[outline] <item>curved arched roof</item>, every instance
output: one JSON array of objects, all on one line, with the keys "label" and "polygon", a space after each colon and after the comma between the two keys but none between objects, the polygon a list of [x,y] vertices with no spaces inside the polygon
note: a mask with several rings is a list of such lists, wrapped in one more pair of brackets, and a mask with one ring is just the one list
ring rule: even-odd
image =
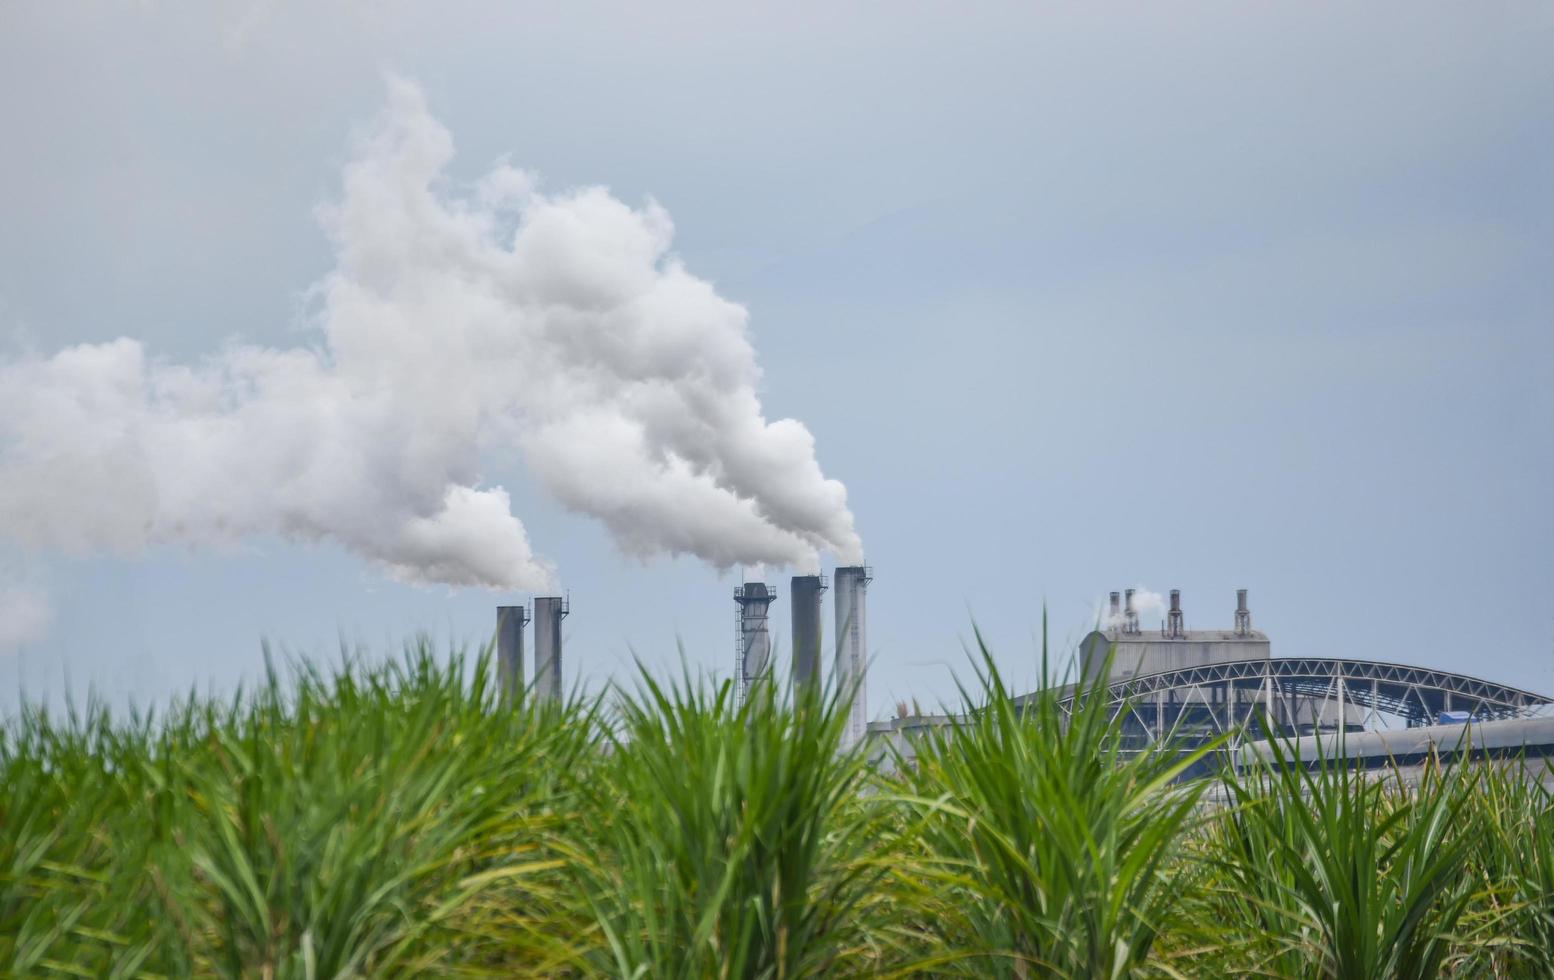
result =
[{"label": "curved arched roof", "polygon": [[[1425,719],[1445,710],[1468,710],[1477,715],[1495,717],[1519,715],[1554,702],[1554,698],[1463,674],[1377,661],[1325,658],[1276,658],[1224,662],[1131,677],[1108,686],[1108,695],[1115,705],[1174,690],[1224,684],[1253,689],[1266,684],[1283,695],[1313,697],[1336,696],[1341,685],[1345,701],[1391,714]],[[1065,690],[1065,699],[1072,700],[1080,691],[1076,685]]]}]

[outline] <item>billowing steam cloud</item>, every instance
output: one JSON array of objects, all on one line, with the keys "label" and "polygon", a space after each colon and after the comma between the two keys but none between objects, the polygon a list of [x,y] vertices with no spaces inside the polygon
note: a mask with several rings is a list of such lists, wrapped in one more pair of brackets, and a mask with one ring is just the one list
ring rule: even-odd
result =
[{"label": "billowing steam cloud", "polygon": [[338,542],[404,580],[523,589],[546,588],[552,569],[535,555],[503,489],[481,485],[481,454],[515,452],[564,505],[602,520],[623,550],[636,556],[689,553],[721,567],[742,563],[814,567],[822,549],[856,561],[861,551],[843,485],[822,475],[809,431],[794,419],[766,421],[755,389],[761,375],[746,330],[746,311],[685,270],[670,252],[673,225],[658,205],[630,208],[599,187],[547,196],[521,171],[498,165],[464,195],[452,192],[444,172],[454,148],[414,85],[391,81],[389,106],[344,172],[342,199],[321,214],[338,253],[336,269],[317,286],[316,344],[287,350],[234,345],[194,365],[157,361],[134,340],[80,346],[0,364],[0,527],[27,546],[73,552],[131,552],[153,542],[214,546],[261,533]]}]

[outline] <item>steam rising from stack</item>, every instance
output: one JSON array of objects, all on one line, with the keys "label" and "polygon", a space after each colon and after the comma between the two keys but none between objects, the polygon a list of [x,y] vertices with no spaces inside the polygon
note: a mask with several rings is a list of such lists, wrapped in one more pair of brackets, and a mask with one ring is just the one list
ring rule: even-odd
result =
[{"label": "steam rising from stack", "polygon": [[1128,633],[1139,633],[1139,614],[1164,614],[1166,610],[1166,599],[1159,593],[1140,586],[1124,590],[1122,606],[1118,608],[1118,593],[1112,591],[1107,615],[1101,617],[1101,628],[1121,630]]},{"label": "steam rising from stack", "polygon": [[446,173],[454,145],[413,84],[394,81],[387,109],[344,170],[342,198],[320,215],[335,248],[336,268],[315,287],[314,335],[303,346],[281,349],[233,344],[188,365],[157,359],[131,338],[0,362],[0,532],[26,546],[70,553],[131,552],[163,542],[205,549],[270,534],[342,545],[400,580],[538,591],[554,582],[550,564],[536,555],[504,489],[482,478],[482,456],[521,456],[541,485],[568,507],[601,520],[628,555],[692,554],[718,567],[762,563],[813,569],[824,549],[851,563],[862,555],[843,485],[822,475],[809,431],[795,419],[767,420],[755,391],[761,375],[746,329],[747,313],[686,270],[670,251],[673,229],[668,214],[654,202],[632,209],[601,188],[542,195],[530,175],[501,164],[463,191]]},{"label": "steam rising from stack", "polygon": [[[1185,621],[1181,605],[1181,594],[1179,589],[1170,590],[1169,606],[1159,593],[1139,588],[1126,590],[1120,595],[1114,591],[1109,594],[1108,612],[1101,620],[1101,630],[1118,630],[1125,634],[1140,634],[1139,611],[1144,610],[1162,613],[1162,634],[1170,639],[1186,637]],[[1240,637],[1252,635],[1251,616],[1247,601],[1248,589],[1236,589],[1236,603],[1233,632]]]}]

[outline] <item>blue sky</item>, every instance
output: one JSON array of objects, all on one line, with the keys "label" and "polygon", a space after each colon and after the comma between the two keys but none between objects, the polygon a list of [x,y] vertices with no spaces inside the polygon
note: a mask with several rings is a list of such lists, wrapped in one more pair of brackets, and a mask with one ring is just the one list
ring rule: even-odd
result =
[{"label": "blue sky", "polygon": [[[1278,655],[1347,655],[1448,668],[1554,692],[1554,60],[1554,13],[1535,3],[1251,6],[1224,3],[1109,11],[1087,6],[848,4],[813,12],[706,4],[213,5],[202,11],[142,4],[6,4],[0,17],[0,229],[0,340],[7,359],[128,336],[171,363],[193,362],[236,342],[285,349],[314,342],[303,319],[309,291],[337,262],[317,208],[338,199],[352,140],[384,109],[388,74],[413,80],[457,147],[451,174],[472,181],[504,157],[556,190],[601,183],[632,207],[653,198],[674,218],[674,254],[748,312],[766,417],[802,420],[826,476],[842,481],[876,578],[870,594],[871,714],[898,698],[948,699],[974,618],[1011,674],[1031,677],[1044,602],[1058,642],[1077,640],[1109,588],[1182,588],[1190,627],[1227,624],[1240,586]],[[57,699],[66,688],[144,702],[193,687],[225,690],[258,670],[261,638],[302,654],[333,656],[342,638],[380,654],[417,629],[449,642],[485,640],[506,593],[398,583],[336,543],[300,544],[264,533],[212,548],[160,544],[134,553],[73,555],[23,545],[4,527],[3,585],[47,606],[0,654],[0,692]],[[732,575],[690,558],[626,558],[597,519],[568,511],[516,455],[483,457],[481,480],[507,489],[531,541],[572,593],[567,675],[589,685],[680,658],[726,672],[734,657]]]}]

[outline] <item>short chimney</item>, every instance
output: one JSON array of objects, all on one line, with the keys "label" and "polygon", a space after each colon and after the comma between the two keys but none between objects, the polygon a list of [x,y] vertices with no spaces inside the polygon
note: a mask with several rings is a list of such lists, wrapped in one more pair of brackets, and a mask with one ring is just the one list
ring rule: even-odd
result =
[{"label": "short chimney", "polygon": [[1123,629],[1125,633],[1134,634],[1139,633],[1138,616],[1134,606],[1134,599],[1135,589],[1125,589],[1124,614],[1124,622]]},{"label": "short chimney", "polygon": [[1183,619],[1180,603],[1180,590],[1172,589],[1170,593],[1170,607],[1166,627],[1166,635],[1171,638],[1180,638],[1184,636]]},{"label": "short chimney", "polygon": [[1251,631],[1251,621],[1247,601],[1248,589],[1237,589],[1237,605],[1234,621],[1235,625],[1234,630],[1238,636],[1248,636]]},{"label": "short chimney", "polygon": [[1120,609],[1120,593],[1116,591],[1112,591],[1109,596],[1110,600],[1110,615],[1106,625],[1110,628],[1118,626],[1121,622]]}]

